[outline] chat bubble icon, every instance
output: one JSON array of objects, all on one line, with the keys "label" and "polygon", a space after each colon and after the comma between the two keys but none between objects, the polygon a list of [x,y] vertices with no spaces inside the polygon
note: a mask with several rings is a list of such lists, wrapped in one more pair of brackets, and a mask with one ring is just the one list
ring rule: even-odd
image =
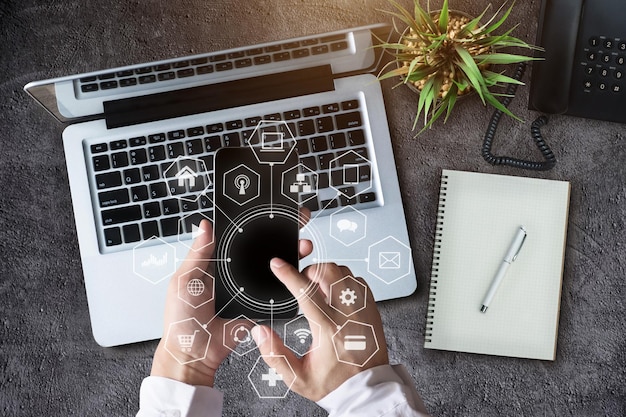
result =
[{"label": "chat bubble icon", "polygon": [[336,225],[340,232],[343,232],[347,230],[352,232],[356,232],[358,225],[357,223],[346,219],[342,219],[338,221],[337,221]]}]

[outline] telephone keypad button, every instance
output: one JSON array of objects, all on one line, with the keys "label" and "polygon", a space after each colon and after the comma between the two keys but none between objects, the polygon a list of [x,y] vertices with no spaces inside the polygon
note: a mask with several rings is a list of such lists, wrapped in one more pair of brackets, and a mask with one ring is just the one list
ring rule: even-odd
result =
[{"label": "telephone keypad button", "polygon": [[589,61],[595,61],[596,57],[597,56],[595,52],[589,52],[587,55],[588,62]]},{"label": "telephone keypad button", "polygon": [[589,45],[593,47],[597,47],[599,43],[599,39],[596,37],[591,37],[589,40]]},{"label": "telephone keypad button", "polygon": [[620,41],[618,45],[618,49],[621,51],[626,51],[626,41]]},{"label": "telephone keypad button", "polygon": [[623,72],[619,70],[616,70],[614,73],[614,77],[617,79],[622,79],[623,77]]},{"label": "telephone keypad button", "polygon": [[605,39],[603,43],[604,48],[607,49],[612,49],[614,45],[614,41],[611,39]]},{"label": "telephone keypad button", "polygon": [[605,83],[601,82],[600,84],[599,82],[598,88],[602,91],[606,90],[607,87]]},{"label": "telephone keypad button", "polygon": [[596,69],[592,66],[586,66],[585,69],[586,74],[588,75],[592,75],[595,71],[594,70]]},{"label": "telephone keypad button", "polygon": [[605,54],[601,56],[601,58],[602,62],[607,63],[609,63],[611,60],[611,55],[607,54]]},{"label": "telephone keypad button", "polygon": [[620,56],[616,57],[616,63],[619,65],[624,65],[625,59],[625,57],[623,56]]},{"label": "telephone keypad button", "polygon": [[614,84],[612,88],[612,91],[615,93],[620,93],[621,91],[621,86],[618,84]]},{"label": "telephone keypad button", "polygon": [[608,69],[604,68],[603,68],[600,70],[600,74],[602,77],[606,77],[607,76],[609,72]]}]

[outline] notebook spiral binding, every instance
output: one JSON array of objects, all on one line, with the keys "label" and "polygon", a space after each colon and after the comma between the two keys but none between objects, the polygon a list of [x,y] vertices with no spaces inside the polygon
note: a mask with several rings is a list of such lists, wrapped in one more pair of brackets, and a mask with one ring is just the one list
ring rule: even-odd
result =
[{"label": "notebook spiral binding", "polygon": [[444,220],[445,207],[447,192],[448,176],[442,174],[439,197],[435,235],[433,255],[429,294],[426,321],[425,342],[430,344],[431,340],[434,322],[434,313],[439,270],[439,266]]}]

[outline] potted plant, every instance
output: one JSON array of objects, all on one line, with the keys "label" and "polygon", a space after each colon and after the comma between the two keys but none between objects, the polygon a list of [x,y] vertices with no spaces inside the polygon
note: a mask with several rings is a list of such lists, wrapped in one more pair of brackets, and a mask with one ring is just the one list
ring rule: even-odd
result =
[{"label": "potted plant", "polygon": [[[444,0],[441,10],[432,12],[429,3],[425,10],[420,4],[420,0],[414,0],[414,11],[410,12],[394,0],[388,0],[396,11],[383,11],[393,16],[394,30],[398,36],[397,43],[381,42],[380,46],[390,53],[393,59],[385,66],[379,75],[379,80],[401,77],[401,84],[408,85],[419,93],[418,107],[413,129],[417,126],[420,116],[424,114],[424,126],[416,136],[428,128],[445,113],[444,124],[459,97],[472,91],[476,92],[484,104],[488,103],[505,113],[519,120],[495,97],[505,95],[489,89],[506,84],[524,84],[519,81],[493,70],[494,65],[518,63],[536,59],[532,57],[500,52],[501,48],[514,47],[537,49],[523,41],[510,35],[515,27],[497,35],[493,33],[508,19],[513,4],[503,13],[504,4],[485,23],[481,23],[490,7],[486,8],[478,17],[472,18],[463,13],[448,9],[448,0]],[[403,23],[399,28],[397,19]]]}]

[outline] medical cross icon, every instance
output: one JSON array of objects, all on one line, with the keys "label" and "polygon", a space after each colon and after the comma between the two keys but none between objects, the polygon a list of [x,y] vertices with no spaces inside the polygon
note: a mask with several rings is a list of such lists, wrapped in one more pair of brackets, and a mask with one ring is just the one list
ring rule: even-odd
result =
[{"label": "medical cross icon", "polygon": [[282,381],[284,379],[283,378],[282,374],[277,373],[275,368],[269,368],[268,373],[264,374],[263,373],[261,377],[263,381],[268,381],[268,386],[275,387],[278,380]]}]

